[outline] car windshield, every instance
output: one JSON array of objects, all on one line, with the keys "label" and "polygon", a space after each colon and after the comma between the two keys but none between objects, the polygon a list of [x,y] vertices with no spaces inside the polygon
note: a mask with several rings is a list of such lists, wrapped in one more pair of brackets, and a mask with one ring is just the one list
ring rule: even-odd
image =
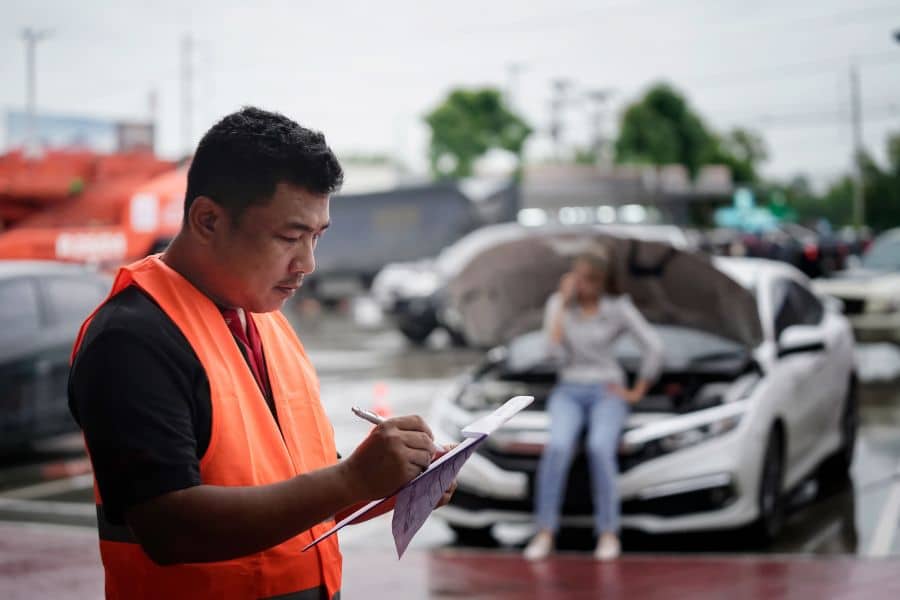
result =
[{"label": "car windshield", "polygon": [[[663,342],[665,354],[664,368],[668,371],[681,370],[720,360],[734,360],[747,358],[748,351],[739,343],[719,336],[683,326],[652,324]],[[547,351],[546,338],[543,331],[535,331],[515,338],[509,345],[506,357],[506,371],[513,373],[552,370],[556,369]],[[632,337],[627,334],[620,337],[615,344],[615,353],[620,362],[628,366],[637,366],[641,356],[640,348]]]},{"label": "car windshield", "polygon": [[900,270],[900,237],[893,236],[889,239],[876,241],[871,248],[865,255],[862,260],[862,264],[864,268],[875,270]]}]

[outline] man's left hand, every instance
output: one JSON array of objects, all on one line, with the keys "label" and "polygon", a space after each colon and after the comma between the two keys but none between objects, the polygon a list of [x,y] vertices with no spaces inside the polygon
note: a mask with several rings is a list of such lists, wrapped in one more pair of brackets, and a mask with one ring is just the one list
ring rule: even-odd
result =
[{"label": "man's left hand", "polygon": [[[448,489],[444,493],[438,504],[434,508],[439,508],[448,504],[457,487],[457,482],[455,478]],[[435,454],[432,460],[435,461],[458,445],[456,444],[448,444],[443,446],[443,451]]]},{"label": "man's left hand", "polygon": [[457,481],[455,478],[448,489],[444,493],[438,504],[434,508],[438,508],[448,505],[457,487]]}]

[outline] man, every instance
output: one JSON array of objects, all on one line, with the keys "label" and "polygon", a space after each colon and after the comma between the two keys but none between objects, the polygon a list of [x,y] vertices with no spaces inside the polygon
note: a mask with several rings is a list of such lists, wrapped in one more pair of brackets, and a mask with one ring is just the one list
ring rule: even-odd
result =
[{"label": "man", "polygon": [[84,325],[75,346],[69,384],[69,407],[82,429],[95,472],[99,535],[108,598],[337,598],[341,580],[341,559],[335,535],[304,553],[301,548],[360,503],[388,495],[423,471],[432,459],[432,433],[418,416],[396,418],[376,427],[350,457],[338,461],[331,425],[320,406],[318,379],[298,339],[278,310],[314,269],[315,244],[329,226],[329,197],[342,183],[342,169],[322,136],[280,115],[248,107],[221,120],[201,140],[189,170],[182,229],[165,252],[120,269],[109,298]]}]

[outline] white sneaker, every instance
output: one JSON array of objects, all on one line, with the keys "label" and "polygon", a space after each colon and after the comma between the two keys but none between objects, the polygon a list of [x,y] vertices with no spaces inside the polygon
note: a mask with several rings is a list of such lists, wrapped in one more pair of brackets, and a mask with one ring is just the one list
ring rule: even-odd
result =
[{"label": "white sneaker", "polygon": [[598,541],[597,547],[594,552],[594,558],[599,561],[611,561],[617,559],[621,554],[621,545],[618,537],[613,534],[603,534]]},{"label": "white sneaker", "polygon": [[544,559],[550,554],[553,549],[553,537],[550,533],[544,532],[540,532],[533,537],[524,550],[523,555],[526,560],[535,561]]}]

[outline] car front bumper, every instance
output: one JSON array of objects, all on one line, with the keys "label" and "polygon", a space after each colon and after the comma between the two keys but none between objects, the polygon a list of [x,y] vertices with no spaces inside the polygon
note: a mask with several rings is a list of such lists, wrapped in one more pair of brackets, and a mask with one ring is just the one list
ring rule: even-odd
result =
[{"label": "car front bumper", "polygon": [[[763,444],[745,423],[734,431],[691,447],[654,458],[628,468],[619,478],[619,489],[622,502],[622,526],[650,533],[682,532],[740,527],[754,521],[758,515],[757,493]],[[500,454],[487,445],[470,458],[459,474],[457,491],[450,504],[437,513],[453,526],[479,528],[501,523],[532,523],[534,510],[534,485],[538,454],[512,456]],[[592,527],[590,481],[586,460],[583,454],[575,459],[569,479],[560,520],[563,527]],[[438,435],[450,436],[448,432],[438,431]]]}]

